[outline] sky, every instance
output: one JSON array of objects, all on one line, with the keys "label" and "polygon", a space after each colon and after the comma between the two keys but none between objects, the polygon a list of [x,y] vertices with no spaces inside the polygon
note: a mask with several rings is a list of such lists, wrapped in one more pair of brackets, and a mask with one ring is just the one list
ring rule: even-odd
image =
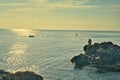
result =
[{"label": "sky", "polygon": [[14,28],[37,29],[55,29],[72,30],[120,30],[120,0],[0,0],[0,28]]}]

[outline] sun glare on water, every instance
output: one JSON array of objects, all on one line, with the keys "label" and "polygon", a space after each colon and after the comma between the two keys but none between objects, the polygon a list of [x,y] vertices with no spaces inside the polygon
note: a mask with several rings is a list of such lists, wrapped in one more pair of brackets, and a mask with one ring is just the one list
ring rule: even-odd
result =
[{"label": "sun glare on water", "polygon": [[34,31],[31,29],[11,29],[11,31],[15,34],[19,36],[26,36],[31,35],[35,35],[35,31]]},{"label": "sun glare on water", "polygon": [[[8,71],[15,73],[15,72],[20,71],[32,71],[38,73],[39,73],[39,67],[35,65],[32,63],[31,64],[27,58],[28,53],[27,52],[29,46],[31,46],[26,43],[27,42],[21,41],[19,43],[19,38],[18,40],[14,40],[14,41],[11,45],[7,53],[8,56],[5,58],[6,63],[6,67],[7,66],[9,70]],[[21,29],[11,29],[11,32],[16,35],[14,37],[18,36],[22,36],[35,35],[35,32],[33,30]],[[20,37],[20,41],[21,39],[23,37]]]}]

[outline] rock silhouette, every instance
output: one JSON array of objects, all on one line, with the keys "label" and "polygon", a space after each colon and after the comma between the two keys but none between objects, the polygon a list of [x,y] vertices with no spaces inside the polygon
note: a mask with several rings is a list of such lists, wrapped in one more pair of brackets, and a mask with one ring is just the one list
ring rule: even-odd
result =
[{"label": "rock silhouette", "polygon": [[97,43],[85,45],[83,48],[83,50],[86,52],[83,54],[81,54],[77,56],[74,56],[71,60],[72,63],[75,63],[75,68],[81,68],[87,65],[95,67],[99,69],[105,70],[108,71],[120,71],[120,46],[116,45],[111,42],[108,41],[108,42]]},{"label": "rock silhouette", "polygon": [[22,72],[11,73],[3,70],[0,70],[0,80],[43,80],[43,77],[39,75],[38,75],[33,72],[28,71]]}]

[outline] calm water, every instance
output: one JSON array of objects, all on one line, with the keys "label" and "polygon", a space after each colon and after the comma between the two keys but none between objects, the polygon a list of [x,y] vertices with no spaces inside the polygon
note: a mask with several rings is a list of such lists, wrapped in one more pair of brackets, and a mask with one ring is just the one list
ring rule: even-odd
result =
[{"label": "calm water", "polygon": [[[74,70],[74,66],[70,61],[70,60],[72,57],[81,53],[83,53],[83,49],[82,48],[87,42],[88,38],[90,38],[95,42],[107,41],[111,41],[116,44],[120,45],[120,31],[71,31],[63,30],[65,31],[55,30],[35,30],[15,29],[10,29],[12,30],[4,29],[0,29],[0,69],[4,69],[9,71],[14,72],[21,70],[23,71],[26,70],[33,71],[37,73],[42,75],[44,78],[44,80],[120,80],[120,73],[116,72],[102,73],[102,74],[94,72],[96,71],[96,68],[88,67],[83,68],[85,69],[79,70]],[[35,35],[35,37],[33,38],[29,38],[28,35]],[[78,36],[74,36],[77,32]]]}]

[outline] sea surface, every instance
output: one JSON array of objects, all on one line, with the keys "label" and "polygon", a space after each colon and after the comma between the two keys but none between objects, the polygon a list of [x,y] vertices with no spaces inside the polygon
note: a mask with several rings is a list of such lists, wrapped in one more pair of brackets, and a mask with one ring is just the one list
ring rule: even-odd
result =
[{"label": "sea surface", "polygon": [[[120,80],[120,72],[112,72],[100,73],[96,73],[96,70],[98,69],[91,67],[87,66],[82,69],[83,70],[78,70],[74,69],[74,64],[73,64],[70,62],[71,58],[75,56],[81,54],[79,53],[84,53],[83,48],[83,46],[87,44],[89,38],[91,38],[93,43],[98,42],[107,41],[111,41],[115,44],[116,44],[120,45],[120,31],[93,31],[73,30],[40,30],[34,29],[30,30],[26,29],[0,29],[0,69],[2,69],[13,72],[20,71],[24,71],[26,70],[33,71],[43,76],[44,78],[44,80]],[[35,37],[29,37],[29,35],[35,35]],[[78,34],[77,36],[75,35]]]}]

